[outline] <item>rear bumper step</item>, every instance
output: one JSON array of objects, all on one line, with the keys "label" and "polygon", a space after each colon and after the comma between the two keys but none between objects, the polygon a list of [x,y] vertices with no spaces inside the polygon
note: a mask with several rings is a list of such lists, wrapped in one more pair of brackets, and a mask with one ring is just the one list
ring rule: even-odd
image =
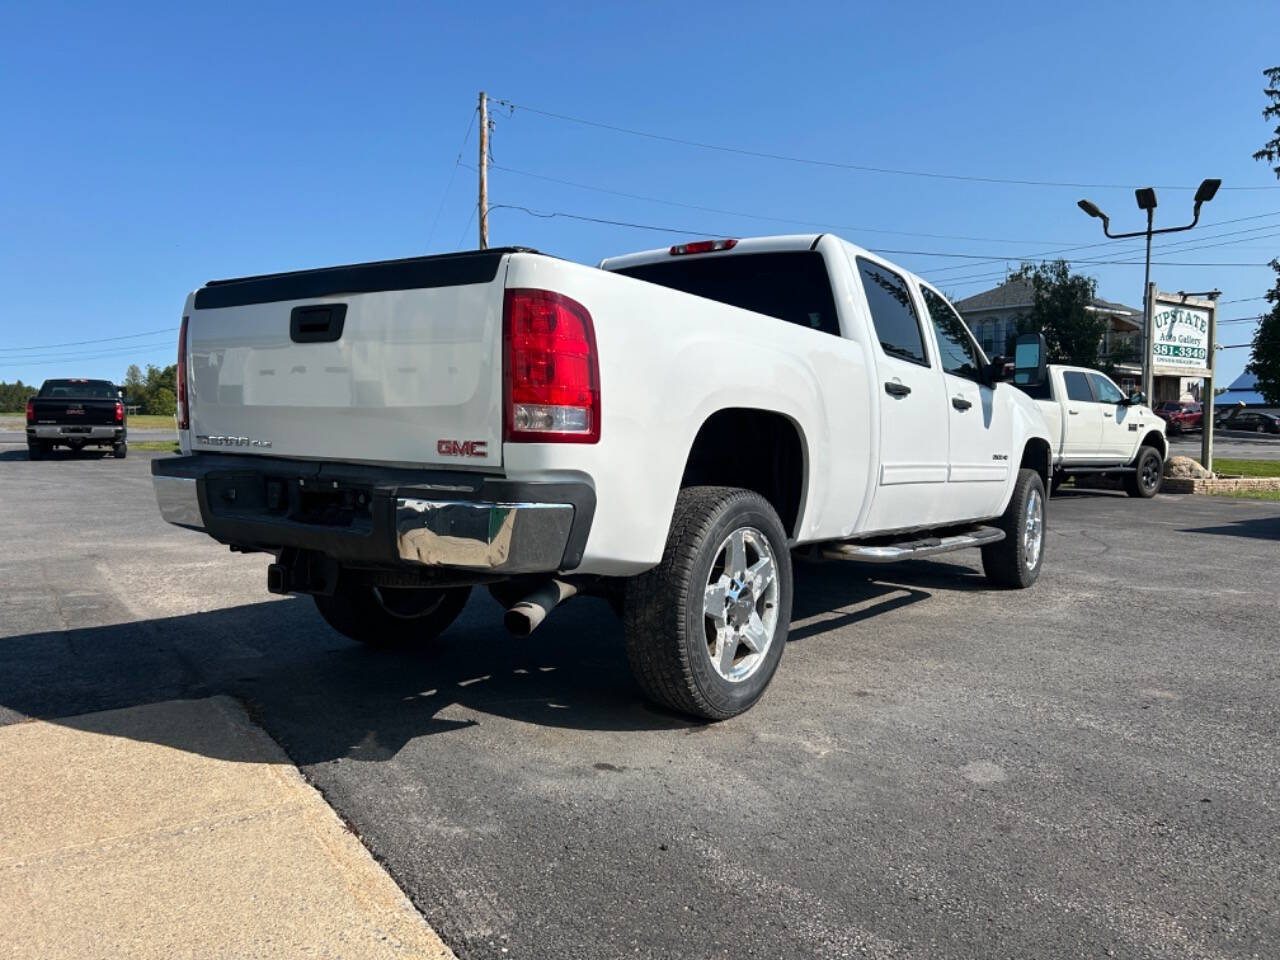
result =
[{"label": "rear bumper step", "polygon": [[596,504],[593,489],[585,483],[518,482],[457,472],[421,471],[218,454],[203,454],[152,461],[153,482],[161,515],[169,523],[206,532],[219,541],[239,547],[271,551],[293,548],[324,554],[342,563],[381,566],[434,567],[502,574],[543,573],[574,569],[580,562]]},{"label": "rear bumper step", "polygon": [[821,550],[821,555],[828,559],[840,559],[876,563],[884,563],[923,558],[962,549],[985,546],[1005,539],[1005,531],[996,527],[980,526],[971,529],[942,536],[926,536],[875,544],[851,542],[825,545]]}]

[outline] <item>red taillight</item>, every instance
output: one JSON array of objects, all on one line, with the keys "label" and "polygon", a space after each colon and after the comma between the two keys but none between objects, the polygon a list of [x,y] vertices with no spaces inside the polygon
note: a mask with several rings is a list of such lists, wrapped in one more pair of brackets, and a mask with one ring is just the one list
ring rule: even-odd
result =
[{"label": "red taillight", "polygon": [[504,440],[513,441],[595,443],[600,437],[600,392],[598,364],[592,319],[585,306],[556,292],[534,289],[508,289],[504,301]]},{"label": "red taillight", "polygon": [[734,249],[738,241],[732,237],[727,239],[700,241],[672,246],[669,251],[671,255],[678,255],[697,254]]},{"label": "red taillight", "polygon": [[124,407],[122,402],[117,401],[115,405],[115,419],[117,423],[123,423],[124,417]]},{"label": "red taillight", "polygon": [[36,418],[35,416],[34,399],[28,399],[26,405],[26,422],[29,424],[34,423]]},{"label": "red taillight", "polygon": [[176,376],[177,396],[177,409],[178,429],[183,430],[189,429],[189,412],[187,382],[187,345],[188,317],[184,316],[181,323],[178,347],[178,356]]}]

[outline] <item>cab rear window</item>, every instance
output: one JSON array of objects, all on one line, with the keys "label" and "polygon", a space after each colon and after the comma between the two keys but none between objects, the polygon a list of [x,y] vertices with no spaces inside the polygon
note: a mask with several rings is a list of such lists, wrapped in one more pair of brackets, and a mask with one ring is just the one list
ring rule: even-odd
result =
[{"label": "cab rear window", "polygon": [[702,257],[680,258],[619,269],[617,273],[838,336],[840,332],[833,295],[822,255],[815,251],[787,251],[781,252]]},{"label": "cab rear window", "polygon": [[74,398],[81,399],[102,399],[111,400],[118,399],[118,388],[109,381],[68,379],[45,380],[37,396],[43,399]]}]

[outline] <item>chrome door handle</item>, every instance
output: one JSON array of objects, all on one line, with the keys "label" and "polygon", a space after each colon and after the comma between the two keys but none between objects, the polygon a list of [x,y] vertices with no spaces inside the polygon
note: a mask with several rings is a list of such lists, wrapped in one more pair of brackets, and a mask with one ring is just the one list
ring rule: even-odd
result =
[{"label": "chrome door handle", "polygon": [[966,411],[972,407],[972,402],[962,397],[953,397],[951,401],[953,407],[959,411]]}]

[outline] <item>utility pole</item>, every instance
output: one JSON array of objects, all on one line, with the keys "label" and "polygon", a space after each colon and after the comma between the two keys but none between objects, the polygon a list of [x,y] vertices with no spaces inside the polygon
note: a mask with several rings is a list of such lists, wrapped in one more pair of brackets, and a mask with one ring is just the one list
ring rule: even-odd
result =
[{"label": "utility pole", "polygon": [[1142,385],[1141,390],[1147,404],[1153,405],[1153,360],[1152,353],[1154,288],[1150,280],[1154,203],[1147,209],[1146,246],[1144,289],[1144,315],[1142,345]]},{"label": "utility pole", "polygon": [[489,146],[488,142],[489,130],[487,94],[482,90],[479,95],[479,159],[478,163],[479,181],[478,213],[479,235],[479,249],[488,249],[488,162]]},{"label": "utility pole", "polygon": [[1202,414],[1202,439],[1201,464],[1207,470],[1213,472],[1214,420],[1214,393],[1216,382],[1216,331],[1217,301],[1221,291],[1211,291],[1204,295],[1213,303],[1209,312],[1208,353],[1206,364],[1210,374],[1202,380],[1201,400]]}]

